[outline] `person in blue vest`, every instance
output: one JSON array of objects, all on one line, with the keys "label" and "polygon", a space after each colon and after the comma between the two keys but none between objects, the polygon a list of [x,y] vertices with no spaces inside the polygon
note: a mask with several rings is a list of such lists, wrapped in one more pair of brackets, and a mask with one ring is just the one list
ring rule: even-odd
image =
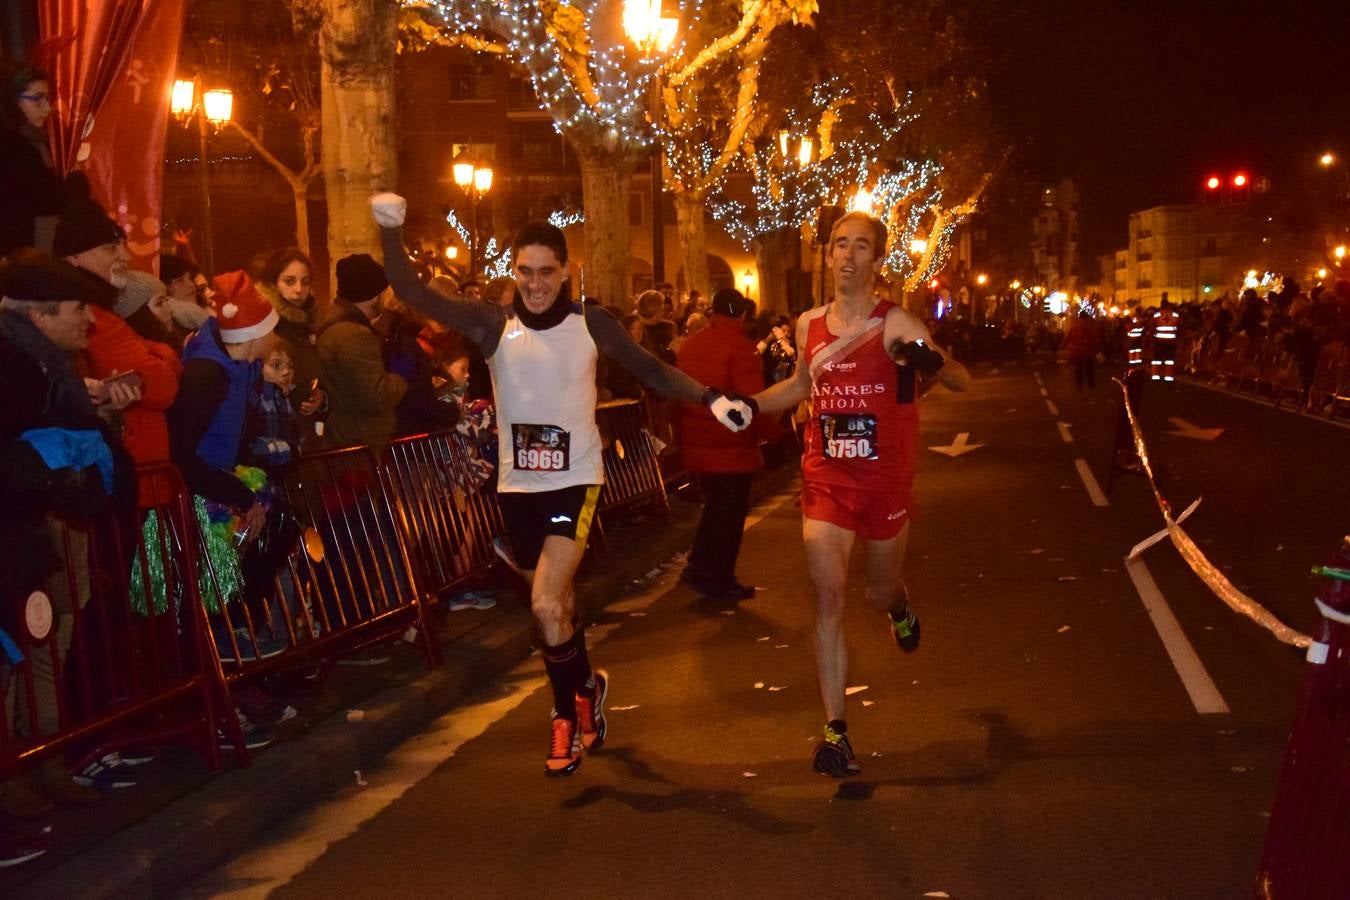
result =
[{"label": "person in blue vest", "polygon": [[460,333],[479,347],[489,365],[499,425],[498,496],[515,564],[531,584],[531,606],[542,640],[542,656],[555,700],[545,775],[566,776],[578,770],[581,748],[594,752],[604,744],[607,728],[603,710],[609,686],[608,672],[590,666],[583,629],[577,626],[573,580],[582,557],[604,476],[600,436],[596,422],[596,366],[601,355],[633,373],[647,388],[670,397],[706,405],[722,425],[736,432],[750,425],[750,406],[699,382],[640,347],[617,320],[597,306],[571,300],[567,244],[561,230],[546,222],[527,223],[517,234],[510,249],[517,290],[510,307],[442,297],[420,283],[403,246],[401,230],[407,202],[398,195],[383,193],[371,197],[372,213],[380,228],[386,273],[398,297],[410,307]]},{"label": "person in blue vest", "polygon": [[[250,395],[258,390],[262,376],[262,364],[278,342],[273,333],[280,317],[242,270],[215,276],[214,315],[185,343],[178,395],[167,413],[171,457],[191,494],[231,509],[240,520],[237,532],[250,540],[260,534],[267,519],[267,509],[259,495],[234,473],[240,457]],[[248,721],[240,714],[248,749],[263,747],[275,738],[271,729]],[[277,652],[284,648],[245,648],[240,640],[240,658]]]}]

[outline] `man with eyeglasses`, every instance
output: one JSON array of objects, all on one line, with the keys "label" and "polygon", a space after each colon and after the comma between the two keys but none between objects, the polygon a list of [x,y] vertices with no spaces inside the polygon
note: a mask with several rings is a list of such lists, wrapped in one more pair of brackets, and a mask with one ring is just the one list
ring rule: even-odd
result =
[{"label": "man with eyeglasses", "polygon": [[51,157],[46,129],[52,110],[51,83],[46,73],[33,67],[24,67],[6,73],[0,103],[0,188],[0,256],[21,247],[32,246],[51,252],[55,229],[62,204],[62,187]]}]

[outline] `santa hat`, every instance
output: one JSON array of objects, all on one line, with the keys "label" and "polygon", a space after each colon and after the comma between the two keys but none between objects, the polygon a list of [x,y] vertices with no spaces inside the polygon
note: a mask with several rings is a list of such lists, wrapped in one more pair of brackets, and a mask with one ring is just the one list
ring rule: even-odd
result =
[{"label": "santa hat", "polygon": [[268,300],[259,293],[246,273],[241,270],[215,276],[213,280],[216,291],[213,303],[222,341],[226,343],[241,343],[270,334],[278,323],[279,316]]}]

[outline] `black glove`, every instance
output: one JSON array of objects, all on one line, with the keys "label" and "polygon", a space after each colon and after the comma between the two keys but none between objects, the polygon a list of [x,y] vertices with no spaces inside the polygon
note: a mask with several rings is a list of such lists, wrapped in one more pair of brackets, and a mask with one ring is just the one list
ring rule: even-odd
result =
[{"label": "black glove", "polygon": [[935,374],[945,363],[945,358],[921,339],[905,343],[898,340],[891,345],[891,353],[894,358],[903,358],[920,373],[926,376]]}]

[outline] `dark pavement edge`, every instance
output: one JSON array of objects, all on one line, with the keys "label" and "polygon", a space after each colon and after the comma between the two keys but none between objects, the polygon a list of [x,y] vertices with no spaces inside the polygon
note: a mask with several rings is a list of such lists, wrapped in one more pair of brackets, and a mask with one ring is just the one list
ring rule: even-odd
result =
[{"label": "dark pavement edge", "polygon": [[[55,900],[169,896],[246,849],[259,835],[353,781],[356,769],[366,768],[458,704],[467,694],[515,666],[530,654],[535,639],[533,622],[527,608],[520,608],[442,645],[444,662],[412,682],[386,690],[353,707],[362,711],[362,718],[352,723],[344,707],[297,740],[284,742],[254,756],[249,768],[227,770],[203,787],[23,886],[23,895],[30,900]],[[671,497],[672,524],[657,516],[631,526],[610,526],[609,547],[592,560],[578,583],[578,607],[591,616],[625,596],[631,584],[690,545],[701,507]],[[759,502],[788,485],[796,467],[781,467],[758,476],[751,502]],[[620,532],[634,540],[616,540]]]}]

